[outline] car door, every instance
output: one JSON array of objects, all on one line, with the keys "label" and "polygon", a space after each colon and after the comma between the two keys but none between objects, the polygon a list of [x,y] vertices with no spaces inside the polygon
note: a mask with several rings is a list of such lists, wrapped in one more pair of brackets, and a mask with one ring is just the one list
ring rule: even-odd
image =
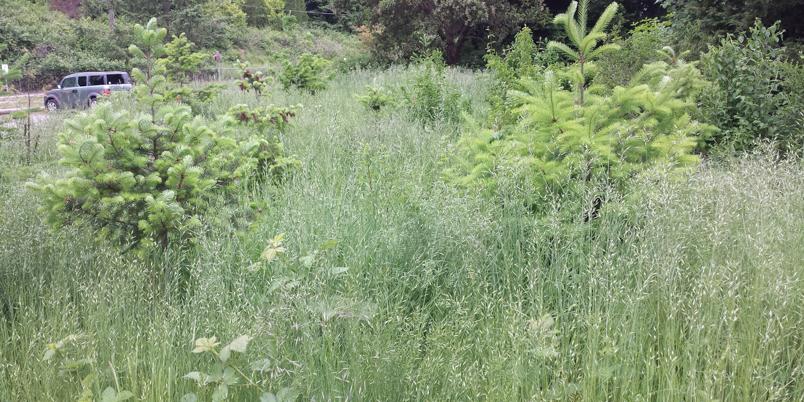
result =
[{"label": "car door", "polygon": [[90,90],[88,86],[88,78],[85,74],[77,77],[78,81],[78,90],[77,94],[78,94],[76,101],[76,105],[84,106],[88,105],[88,97]]},{"label": "car door", "polygon": [[72,107],[76,107],[78,102],[79,90],[77,77],[68,77],[63,79],[60,85],[59,99],[59,103],[62,105]]}]

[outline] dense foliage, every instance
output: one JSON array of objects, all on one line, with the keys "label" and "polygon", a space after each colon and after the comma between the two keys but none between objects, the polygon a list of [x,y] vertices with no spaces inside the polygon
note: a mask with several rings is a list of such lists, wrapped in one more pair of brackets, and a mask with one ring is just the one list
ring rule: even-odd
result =
[{"label": "dense foliage", "polygon": [[774,140],[784,150],[799,150],[804,142],[799,134],[804,117],[801,113],[804,102],[801,93],[802,87],[794,81],[796,74],[802,75],[801,67],[790,66],[782,60],[783,50],[779,45],[782,34],[779,23],[765,27],[758,20],[750,31],[728,36],[720,41],[719,45],[710,47],[708,52],[702,55],[703,70],[714,85],[704,90],[701,100],[703,117],[710,123],[720,127],[721,131],[711,139],[712,143],[739,152],[753,148],[758,140]]},{"label": "dense foliage", "polygon": [[746,31],[752,27],[758,18],[764,26],[773,25],[775,21],[780,21],[780,28],[787,32],[786,37],[797,41],[804,37],[804,0],[782,0],[770,2],[759,0],[722,0],[718,1],[710,0],[662,0],[657,2],[673,14],[673,25],[677,32],[677,37],[683,45],[696,50],[705,51],[708,44],[712,44],[728,33],[734,33]]},{"label": "dense foliage", "polygon": [[624,86],[646,64],[661,60],[661,55],[655,51],[672,44],[670,22],[654,18],[640,21],[626,36],[614,38],[614,42],[620,46],[621,51],[604,53],[598,56],[598,64],[606,67],[597,69],[594,76],[594,84],[610,87],[617,85]]},{"label": "dense foliage", "polygon": [[506,0],[483,1],[467,0],[435,0],[419,1],[397,0],[390,1],[368,0],[340,0],[335,2],[338,8],[348,8],[358,3],[363,11],[362,23],[369,27],[375,38],[375,58],[396,62],[403,61],[415,54],[435,49],[442,50],[448,65],[455,65],[460,62],[462,47],[471,36],[483,36],[487,30],[498,37],[504,37],[515,31],[524,23],[538,25],[545,22],[546,10],[541,0],[510,1]]},{"label": "dense foliage", "polygon": [[283,85],[284,89],[288,89],[292,87],[306,90],[312,93],[326,88],[326,82],[330,77],[328,70],[331,62],[319,56],[308,53],[305,53],[293,60],[285,54],[278,57],[281,65],[281,69],[276,75],[277,80]]}]

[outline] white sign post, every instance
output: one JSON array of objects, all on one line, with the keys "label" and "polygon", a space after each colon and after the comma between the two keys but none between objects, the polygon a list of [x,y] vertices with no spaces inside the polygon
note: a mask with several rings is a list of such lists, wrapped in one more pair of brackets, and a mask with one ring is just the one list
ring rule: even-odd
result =
[{"label": "white sign post", "polygon": [[217,67],[217,81],[220,81],[221,77],[220,78],[221,73],[220,60],[221,62],[222,56],[217,50],[213,56],[216,61]]}]

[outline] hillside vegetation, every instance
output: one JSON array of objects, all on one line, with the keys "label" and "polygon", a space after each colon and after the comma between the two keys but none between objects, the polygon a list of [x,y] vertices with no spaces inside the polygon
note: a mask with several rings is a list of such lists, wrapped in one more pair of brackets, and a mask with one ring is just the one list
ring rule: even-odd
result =
[{"label": "hillside vegetation", "polygon": [[[0,401],[123,401],[554,401],[796,401],[804,396],[804,272],[804,162],[802,158],[802,68],[785,56],[778,26],[757,23],[747,31],[727,36],[703,54],[686,53],[668,21],[648,20],[621,38],[609,35],[618,19],[617,3],[591,18],[585,1],[554,17],[561,34],[545,45],[525,27],[498,53],[490,46],[483,71],[449,67],[439,50],[418,53],[407,65],[362,68],[358,37],[283,20],[286,28],[246,27],[259,37],[244,50],[253,61],[270,52],[276,37],[300,39],[280,45],[288,54],[272,59],[282,69],[261,72],[230,59],[237,79],[213,83],[189,79],[198,61],[186,36],[173,39],[155,18],[143,25],[131,23],[121,59],[135,81],[133,91],[104,96],[94,108],[13,115],[0,122]],[[98,19],[69,20],[51,16],[58,24],[98,24]],[[343,47],[325,53],[328,38]],[[56,51],[31,62],[67,55]]]}]

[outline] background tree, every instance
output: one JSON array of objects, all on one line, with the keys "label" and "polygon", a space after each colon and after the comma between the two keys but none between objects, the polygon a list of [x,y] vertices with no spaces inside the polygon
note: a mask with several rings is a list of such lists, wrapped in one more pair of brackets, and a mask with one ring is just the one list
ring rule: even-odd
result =
[{"label": "background tree", "polygon": [[361,22],[369,27],[376,39],[375,50],[378,57],[393,61],[404,60],[416,53],[433,48],[442,48],[447,64],[454,65],[460,63],[461,50],[468,39],[474,36],[486,36],[489,32],[497,37],[504,37],[515,31],[523,24],[540,25],[545,22],[547,11],[541,0],[492,0],[488,1],[470,0],[334,0],[335,9],[349,9],[360,3],[363,11]]},{"label": "background tree", "polygon": [[277,10],[285,7],[285,0],[244,0],[240,6],[247,17],[247,22],[249,26],[260,28],[265,27],[270,25],[275,26],[279,25],[281,11]]},{"label": "background tree", "polygon": [[174,35],[174,39],[164,46],[166,56],[158,61],[164,65],[167,70],[168,81],[180,84],[180,86],[191,81],[191,74],[199,72],[198,67],[204,60],[209,57],[207,54],[192,51],[193,43],[188,41],[184,33],[182,33],[178,36]]},{"label": "background tree", "polygon": [[755,19],[760,19],[764,26],[769,26],[778,20],[785,33],[785,39],[799,40],[804,38],[804,0],[780,0],[776,1],[750,0],[659,0],[658,3],[674,14],[673,19],[674,28],[678,31],[677,37],[689,48],[693,50],[706,51],[706,45],[716,42],[718,38],[723,37],[726,33],[743,32],[753,27]]}]

